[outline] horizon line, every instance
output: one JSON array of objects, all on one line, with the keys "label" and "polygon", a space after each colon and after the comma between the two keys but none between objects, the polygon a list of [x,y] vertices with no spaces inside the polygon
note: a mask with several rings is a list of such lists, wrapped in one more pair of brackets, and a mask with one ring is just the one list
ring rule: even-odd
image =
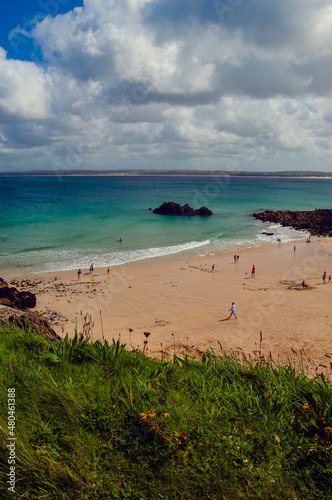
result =
[{"label": "horizon line", "polygon": [[290,170],[278,171],[236,171],[232,172],[225,170],[203,170],[181,169],[156,170],[134,169],[128,169],[98,170],[100,169],[62,170],[54,171],[42,169],[41,170],[33,169],[32,170],[22,171],[6,171],[0,172],[0,176],[31,176],[35,175],[46,176],[68,176],[115,175],[161,175],[206,175],[215,174],[233,176],[274,176],[303,177],[307,176],[326,177],[332,177],[332,171],[325,171],[299,170],[295,171]]}]

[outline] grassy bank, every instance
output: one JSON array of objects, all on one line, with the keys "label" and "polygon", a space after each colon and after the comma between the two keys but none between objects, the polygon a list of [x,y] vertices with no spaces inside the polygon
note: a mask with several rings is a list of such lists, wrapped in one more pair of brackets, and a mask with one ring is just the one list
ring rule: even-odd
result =
[{"label": "grassy bank", "polygon": [[[150,359],[139,352],[128,352],[118,341],[110,345],[100,342],[90,343],[83,339],[65,340],[58,344],[53,344],[32,333],[6,326],[0,328],[1,389],[0,452],[1,496],[5,498],[48,499],[216,499],[220,500],[273,499],[295,500],[332,499],[332,389],[323,379],[312,380],[294,372],[292,367],[243,363],[226,356],[220,357],[208,350],[200,362],[175,358],[171,364]],[[7,490],[6,475],[9,471],[8,422],[8,388],[15,388],[15,483],[15,494]]]}]

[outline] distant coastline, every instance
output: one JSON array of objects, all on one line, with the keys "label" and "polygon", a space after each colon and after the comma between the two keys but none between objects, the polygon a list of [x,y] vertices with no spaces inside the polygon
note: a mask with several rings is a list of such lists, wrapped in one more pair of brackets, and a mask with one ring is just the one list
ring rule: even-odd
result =
[{"label": "distant coastline", "polygon": [[17,177],[48,176],[50,177],[59,176],[73,177],[78,176],[158,176],[162,177],[171,176],[226,176],[249,177],[266,177],[289,178],[332,178],[332,172],[293,171],[267,172],[256,172],[252,171],[246,172],[233,172],[218,170],[61,170],[57,171],[37,170],[32,170],[23,172],[0,172],[0,177],[8,177],[19,176]]}]

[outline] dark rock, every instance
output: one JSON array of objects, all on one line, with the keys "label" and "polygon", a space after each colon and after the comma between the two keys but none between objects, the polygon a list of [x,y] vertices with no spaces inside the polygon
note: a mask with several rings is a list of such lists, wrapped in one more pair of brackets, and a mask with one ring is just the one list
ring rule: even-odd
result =
[{"label": "dark rock", "polygon": [[31,292],[27,291],[20,291],[22,292],[18,292],[18,298],[20,302],[20,304],[19,308],[24,310],[28,308],[32,308],[36,307],[36,295]]},{"label": "dark rock", "polygon": [[262,234],[266,235],[271,236],[275,234],[272,232],[263,232],[260,234]]},{"label": "dark rock", "polygon": [[3,288],[8,288],[9,285],[8,284],[4,279],[0,278],[0,291]]},{"label": "dark rock", "polygon": [[54,341],[58,341],[62,339],[52,328],[50,324],[46,318],[39,313],[35,311],[29,311],[25,312],[8,307],[3,307],[3,305],[0,309],[0,322],[5,323],[10,323],[15,325],[19,327],[20,329],[25,330],[31,329],[44,338]]},{"label": "dark rock", "polygon": [[266,210],[261,213],[256,213],[252,214],[254,218],[263,221],[279,223],[283,226],[290,227],[300,230],[305,230],[310,231],[311,234],[316,235],[314,234],[328,235],[332,236],[332,210],[328,209],[316,209],[312,211],[276,211]]},{"label": "dark rock", "polygon": [[34,308],[36,305],[36,296],[34,293],[27,291],[19,291],[14,287],[9,287],[7,282],[0,277],[0,304],[6,305],[12,307],[19,308],[17,309],[25,310],[28,308]]},{"label": "dark rock", "polygon": [[153,213],[164,215],[187,216],[209,216],[213,214],[207,207],[203,206],[196,210],[192,208],[187,204],[182,206],[174,202],[170,201],[171,202],[165,202],[159,207],[153,210]]}]

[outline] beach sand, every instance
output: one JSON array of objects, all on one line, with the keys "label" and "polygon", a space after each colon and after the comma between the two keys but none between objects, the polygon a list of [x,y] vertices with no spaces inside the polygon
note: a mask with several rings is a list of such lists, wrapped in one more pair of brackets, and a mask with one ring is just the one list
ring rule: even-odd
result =
[{"label": "beach sand", "polygon": [[[87,314],[93,323],[92,339],[120,340],[130,349],[145,349],[147,355],[167,360],[174,355],[196,357],[210,347],[218,354],[223,352],[244,354],[248,358],[267,359],[271,356],[276,363],[292,362],[297,364],[302,358],[306,372],[310,377],[322,372],[330,379],[330,363],[332,359],[332,315],[331,311],[332,287],[328,277],[332,272],[332,239],[312,237],[310,244],[304,239],[291,243],[274,244],[238,251],[239,259],[234,263],[233,253],[188,257],[185,253],[133,262],[110,268],[110,273],[95,264],[94,276],[83,268],[81,280],[77,280],[77,271],[57,272],[19,276],[1,276],[14,286],[32,291],[37,295],[37,310],[49,319],[55,331],[63,337],[67,333],[73,337],[76,325],[80,332]],[[233,300],[236,305],[237,318],[228,319]],[[256,266],[256,277],[251,277],[252,265]],[[327,280],[323,285],[322,275],[326,270]],[[300,287],[303,279],[309,287]],[[150,332],[146,338],[144,332]]]}]

